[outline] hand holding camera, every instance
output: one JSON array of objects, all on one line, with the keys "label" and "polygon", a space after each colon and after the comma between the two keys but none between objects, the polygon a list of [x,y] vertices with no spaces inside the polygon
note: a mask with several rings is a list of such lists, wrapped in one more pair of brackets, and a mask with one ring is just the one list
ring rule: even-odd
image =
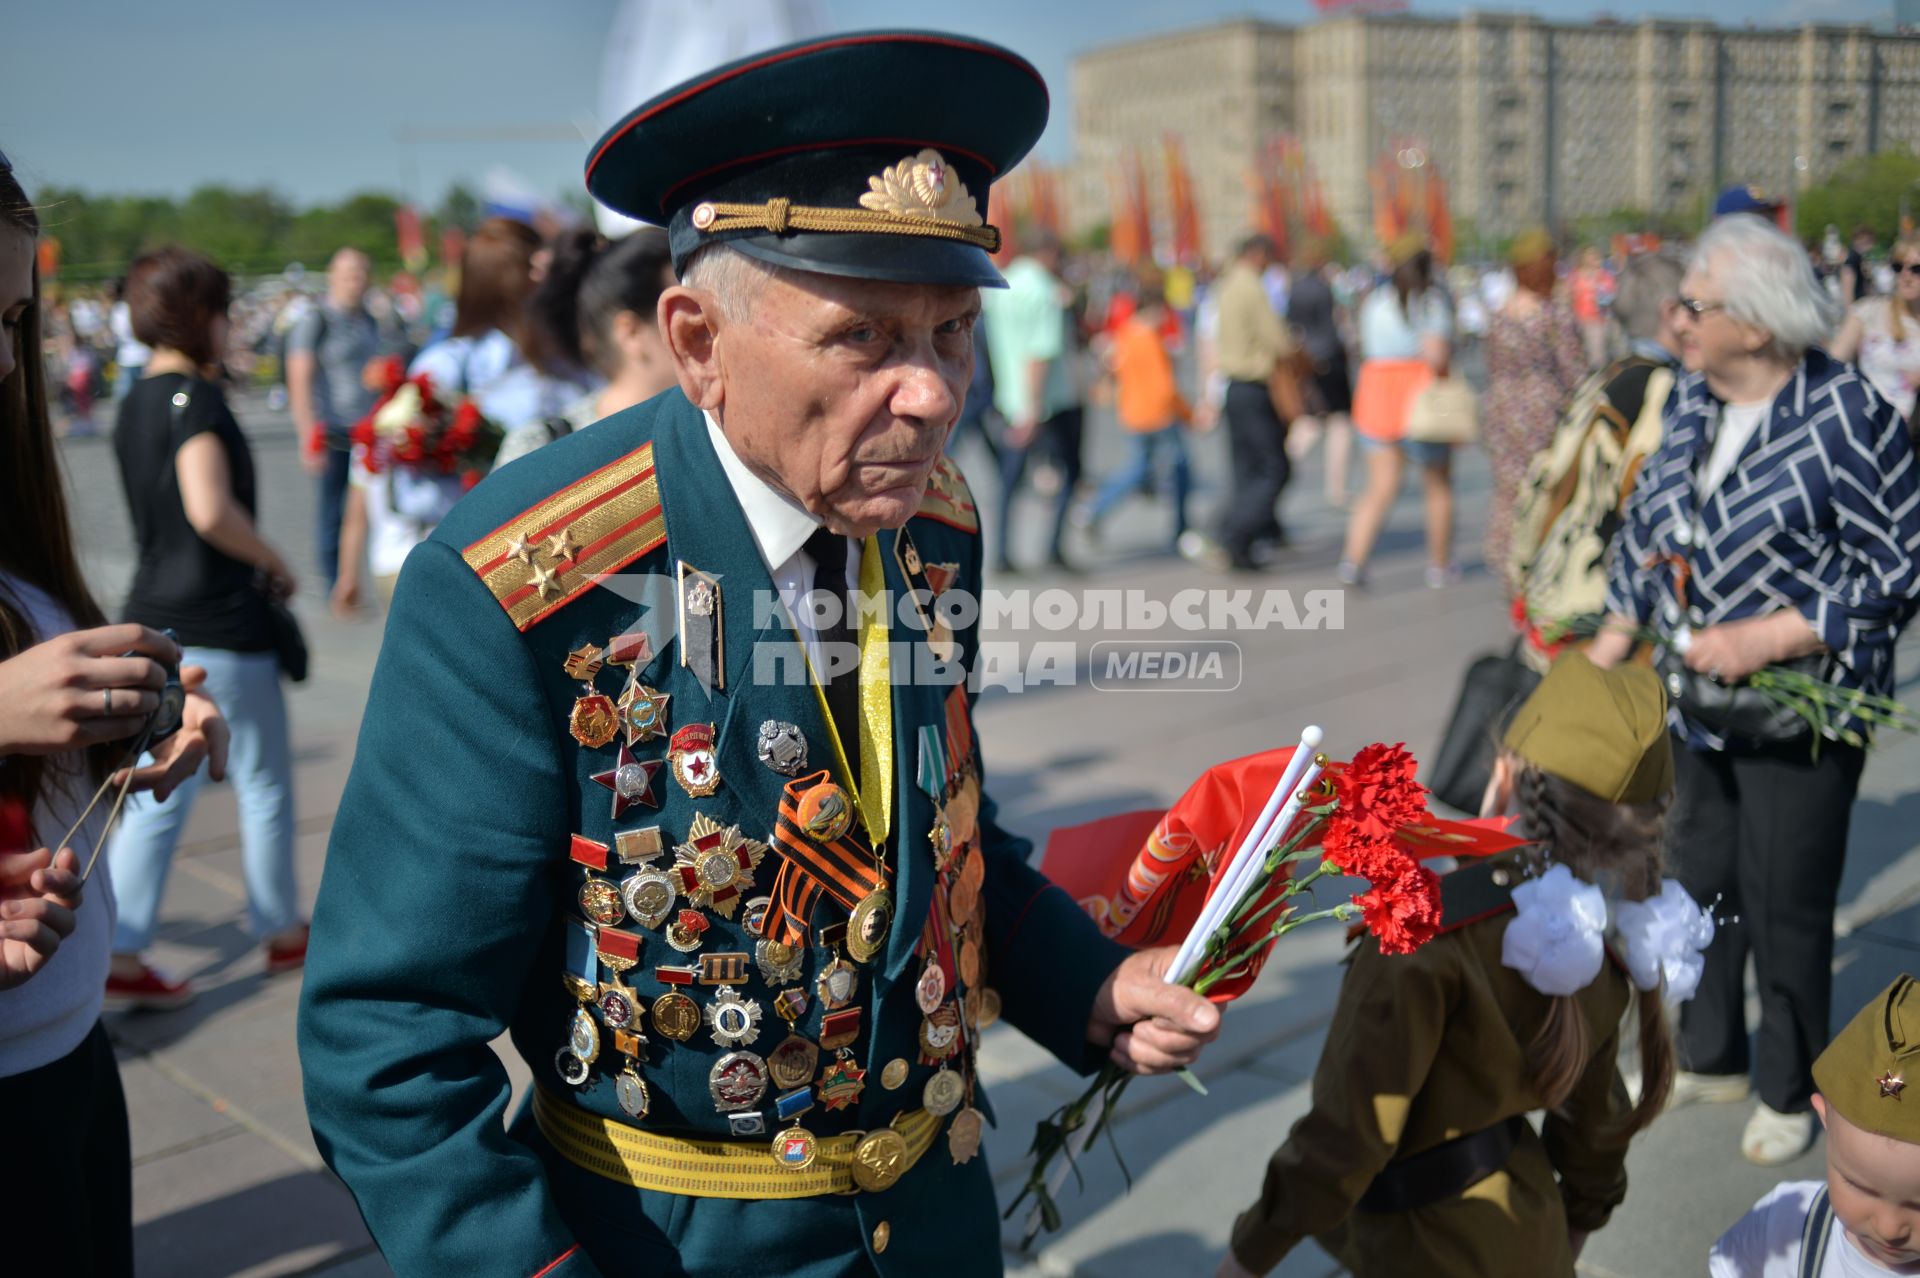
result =
[{"label": "hand holding camera", "polygon": [[171,732],[179,727],[184,706],[184,691],[179,677],[180,647],[171,636],[141,625],[128,623],[66,633],[28,648],[0,665],[0,754],[54,754],[137,736],[164,708]]}]

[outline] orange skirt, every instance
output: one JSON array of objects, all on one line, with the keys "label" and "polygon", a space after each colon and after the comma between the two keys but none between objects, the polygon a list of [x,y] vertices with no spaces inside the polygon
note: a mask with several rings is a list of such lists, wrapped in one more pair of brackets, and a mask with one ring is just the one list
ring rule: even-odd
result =
[{"label": "orange skirt", "polygon": [[1377,440],[1396,441],[1404,439],[1413,404],[1417,396],[1435,379],[1432,367],[1423,359],[1367,359],[1361,365],[1353,398],[1352,420],[1358,433]]}]

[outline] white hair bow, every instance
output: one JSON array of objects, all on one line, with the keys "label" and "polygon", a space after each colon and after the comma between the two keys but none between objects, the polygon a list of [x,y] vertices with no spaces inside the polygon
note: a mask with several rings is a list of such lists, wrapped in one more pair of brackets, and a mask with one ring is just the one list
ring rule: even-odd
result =
[{"label": "white hair bow", "polygon": [[1703,952],[1715,936],[1715,924],[1710,912],[1700,906],[1678,882],[1670,878],[1664,881],[1660,893],[1641,902],[1622,901],[1616,906],[1616,926],[1628,974],[1640,990],[1651,992],[1665,980],[1665,1002],[1676,1005],[1694,997],[1704,967]]},{"label": "white hair bow", "polygon": [[1524,882],[1511,892],[1517,915],[1506,928],[1502,949],[1502,964],[1519,971],[1529,984],[1543,993],[1554,996],[1571,995],[1585,988],[1598,974],[1604,961],[1603,939],[1608,919],[1607,901],[1598,887],[1580,880],[1565,865],[1554,865],[1537,878]]}]

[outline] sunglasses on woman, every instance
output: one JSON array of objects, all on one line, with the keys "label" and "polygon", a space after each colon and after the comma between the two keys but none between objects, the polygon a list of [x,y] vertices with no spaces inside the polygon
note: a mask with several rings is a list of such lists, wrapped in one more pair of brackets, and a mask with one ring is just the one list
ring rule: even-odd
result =
[{"label": "sunglasses on woman", "polygon": [[[1900,263],[1892,263],[1892,269],[1897,274],[1902,273],[1916,275],[1920,275],[1920,261]],[[5,158],[0,155],[0,162]]]}]

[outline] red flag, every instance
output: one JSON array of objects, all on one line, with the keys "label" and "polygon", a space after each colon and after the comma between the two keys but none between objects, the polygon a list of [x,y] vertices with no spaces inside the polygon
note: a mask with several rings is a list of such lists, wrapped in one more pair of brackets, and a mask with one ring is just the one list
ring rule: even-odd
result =
[{"label": "red flag", "polygon": [[402,263],[411,271],[423,270],[427,262],[427,256],[421,222],[418,212],[409,204],[398,204],[394,211],[396,240]]}]

